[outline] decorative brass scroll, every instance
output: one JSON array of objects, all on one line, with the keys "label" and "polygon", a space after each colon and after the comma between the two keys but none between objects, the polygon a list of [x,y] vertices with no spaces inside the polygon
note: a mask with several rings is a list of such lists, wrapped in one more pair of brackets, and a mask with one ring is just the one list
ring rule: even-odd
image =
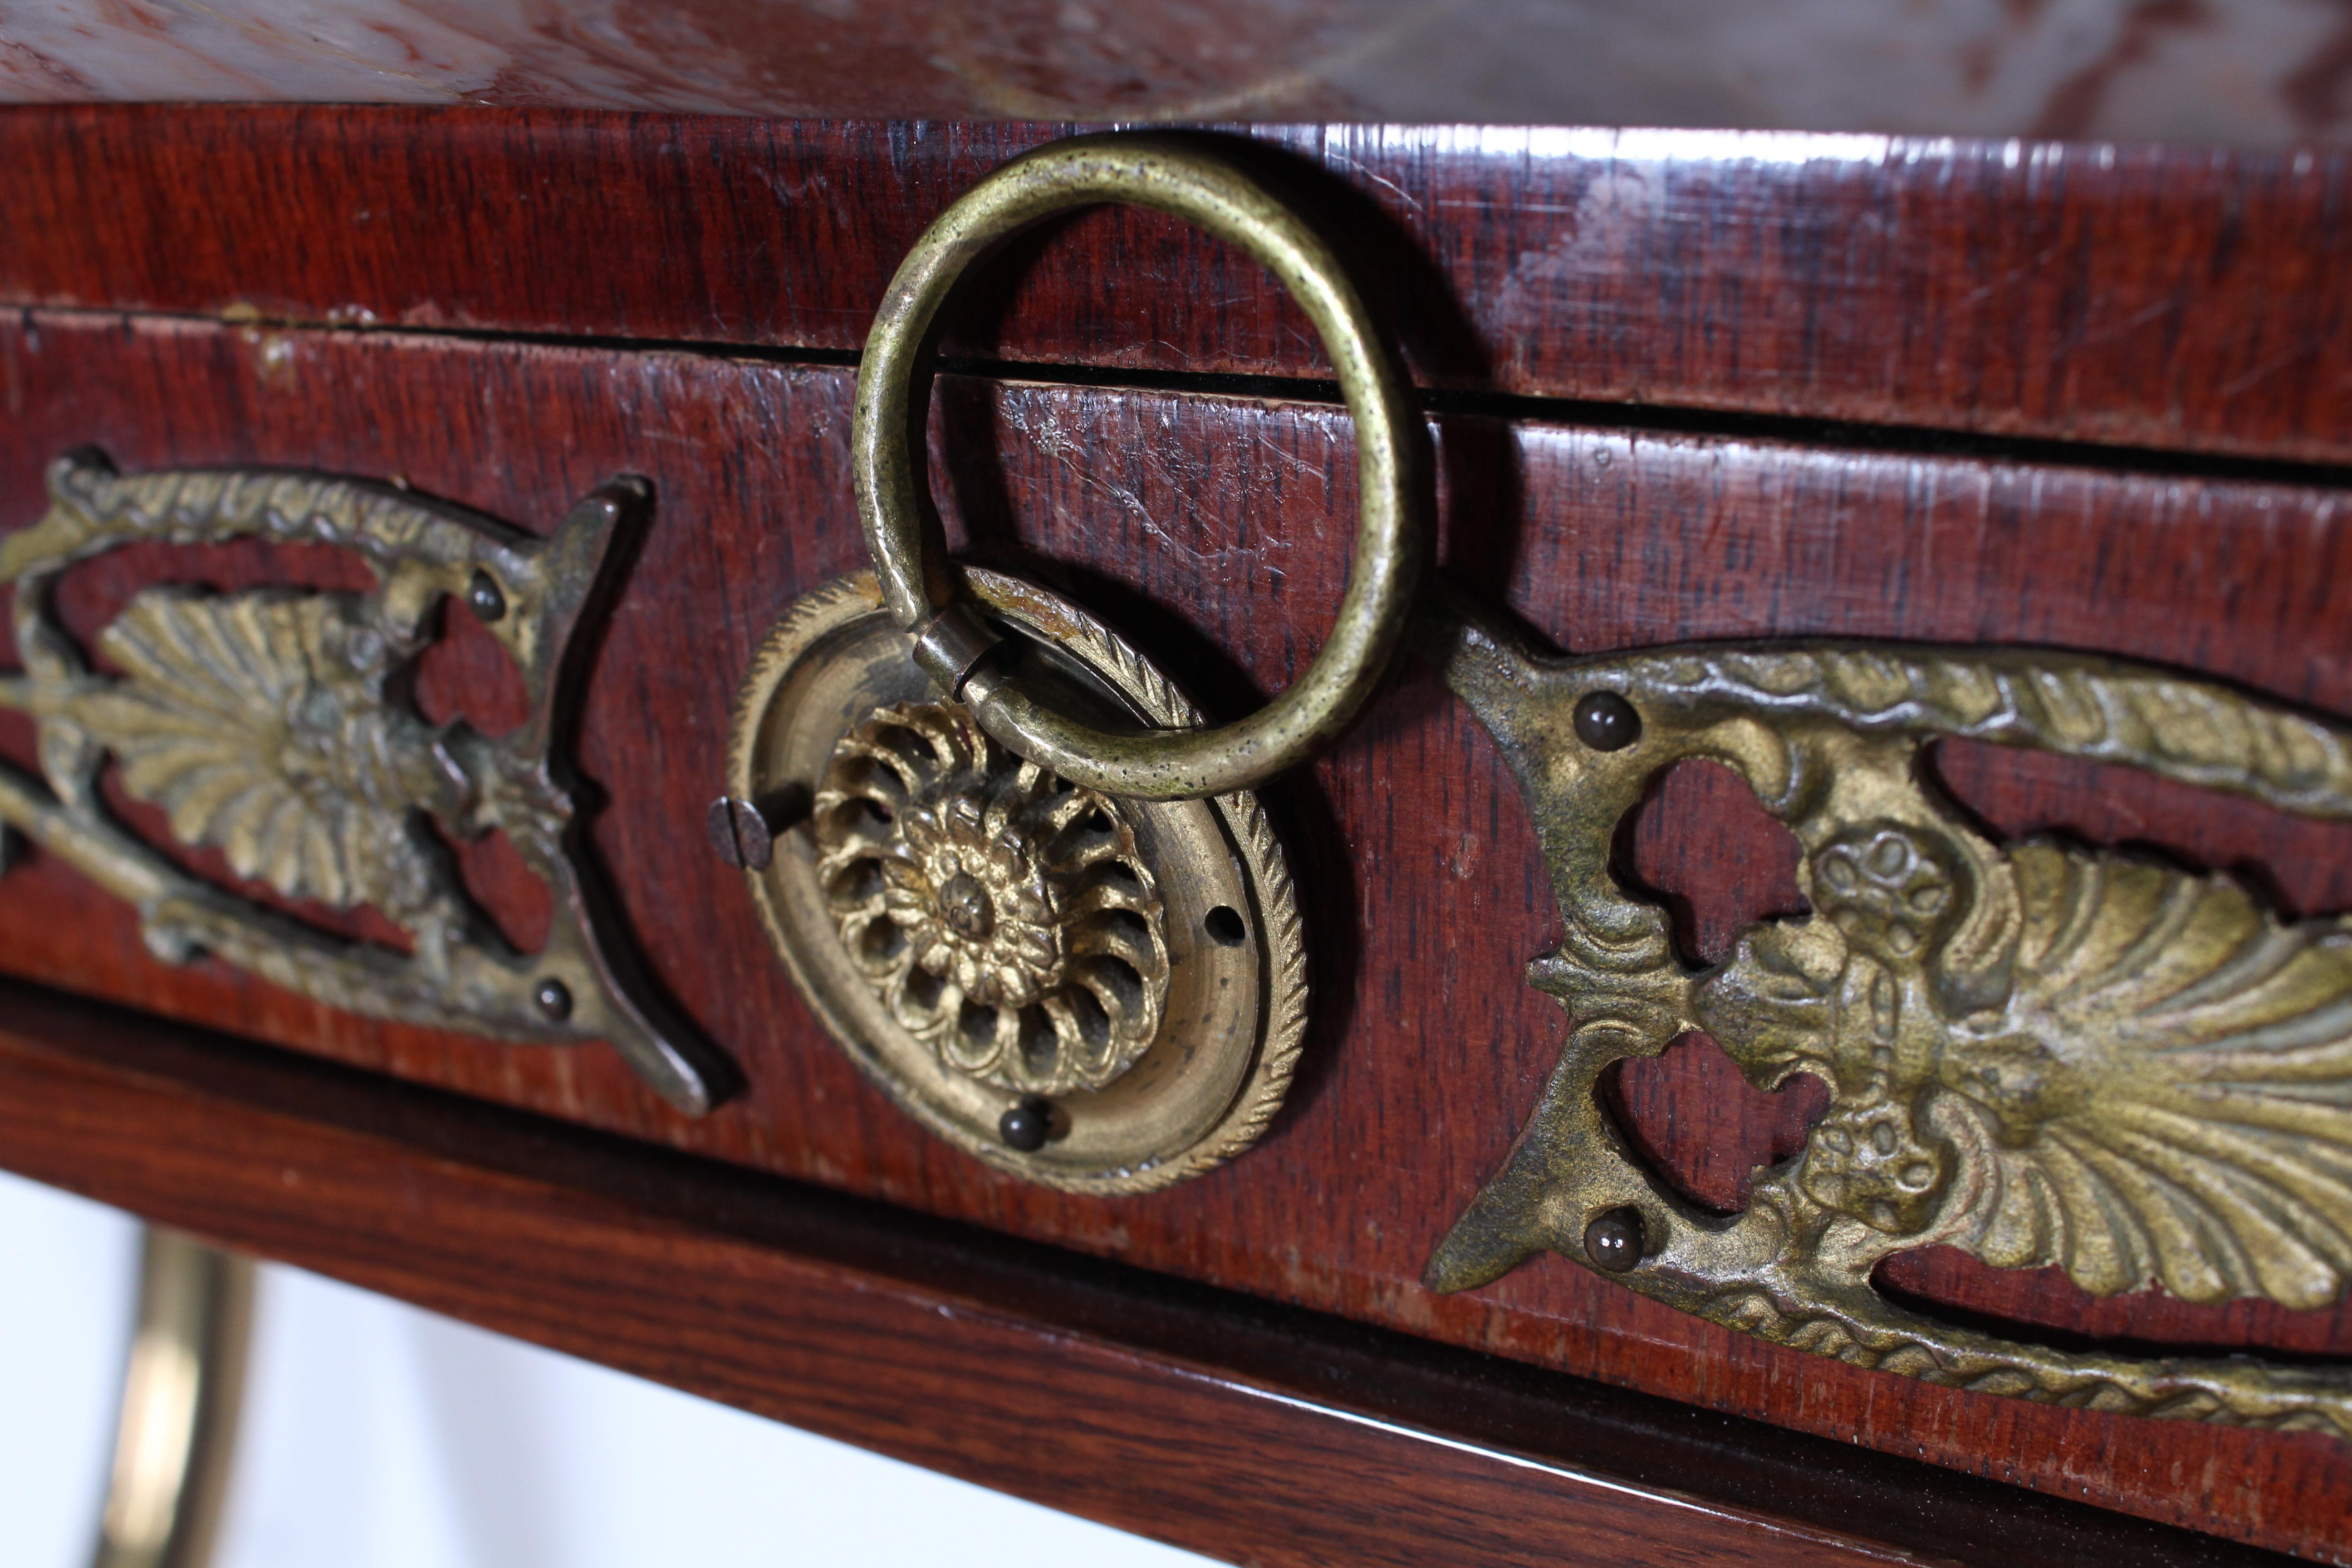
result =
[{"label": "decorative brass scroll", "polygon": [[[638,481],[618,480],[581,501],[545,542],[403,489],[351,479],[278,472],[184,470],[118,477],[99,458],[77,455],[51,467],[51,508],[37,525],[0,541],[0,578],[13,582],[21,675],[0,679],[0,704],[37,719],[42,780],[0,766],[0,819],[138,908],[150,950],[173,963],[205,952],[303,995],[360,1014],[524,1042],[608,1041],[674,1106],[698,1114],[719,1098],[719,1066],[661,1025],[623,953],[602,936],[573,837],[573,807],[551,763],[566,701],[571,637],[608,573],[618,526],[646,498]],[[274,590],[217,595],[166,585],[140,592],[98,640],[122,677],[95,674],[55,614],[58,579],[72,565],[135,542],[207,544],[242,539],[340,546],[363,558],[380,581],[369,594]],[[406,674],[435,635],[436,612],[448,596],[466,601],[518,666],[529,698],[529,717],[511,735],[491,740],[461,722],[431,728],[404,701]],[[189,874],[118,823],[100,794],[109,756],[127,795],[160,807],[182,844],[218,848],[237,876],[261,880],[278,895],[341,910],[371,905],[407,934],[414,952],[345,941]],[[515,952],[471,901],[436,826],[458,841],[499,830],[554,896],[551,934],[538,954]]]},{"label": "decorative brass scroll", "polygon": [[[2352,1436],[2352,1368],[2061,1351],[1947,1324],[1893,1304],[1872,1289],[1873,1266],[1896,1251],[1944,1244],[2005,1268],[2060,1265],[2083,1289],[2102,1297],[2150,1284],[2200,1303],[2258,1294],[2296,1309],[2336,1301],[2352,1270],[2352,919],[2282,922],[2233,880],[2044,841],[1997,847],[1932,798],[1917,773],[1922,747],[1948,735],[2129,765],[2312,816],[2352,817],[2352,731],[2150,668],[2058,653],[1851,645],[1688,647],[1603,658],[1540,659],[1457,600],[1433,595],[1418,634],[1422,647],[1496,736],[1530,803],[1565,922],[1565,940],[1528,972],[1570,1015],[1569,1042],[1541,1104],[1507,1161],[1436,1250],[1427,1281],[1443,1291],[1484,1286],[1542,1248],[1605,1270],[1652,1299],[1775,1342],[1939,1384],[2095,1409]],[[1625,893],[1610,871],[1615,830],[1660,769],[1694,756],[1729,764],[1801,840],[1809,916],[1759,922],[1723,965],[1694,973],[1675,956],[1664,911]],[[1811,1072],[1832,1088],[1832,1103],[1799,1154],[1757,1173],[1750,1206],[1732,1217],[1696,1211],[1640,1164],[1595,1097],[1601,1070],[1702,1029],[1762,1089]]]}]

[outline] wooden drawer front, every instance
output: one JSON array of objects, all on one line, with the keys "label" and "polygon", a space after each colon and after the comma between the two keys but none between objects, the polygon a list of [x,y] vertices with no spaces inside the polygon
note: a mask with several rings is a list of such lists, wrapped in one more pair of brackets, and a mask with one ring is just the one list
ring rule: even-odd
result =
[{"label": "wooden drawer front", "polygon": [[[1236,127],[1248,163],[1339,239],[1421,384],[1431,387],[2340,462],[2352,451],[2345,155],[1829,135],[1448,126]],[[290,322],[695,342],[853,355],[897,261],[936,214],[983,173],[1067,126],[779,122],[654,114],[277,107],[0,108],[0,202],[16,216],[17,242],[0,253],[0,302],[213,313]],[[943,343],[950,354],[1150,373],[1328,376],[1312,329],[1271,279],[1219,243],[1155,213],[1082,213],[1017,246],[959,305]]]},{"label": "wooden drawer front", "polygon": [[[1151,1196],[1073,1197],[997,1174],[919,1130],[869,1086],[826,1035],[769,944],[743,878],[710,853],[703,814],[726,780],[730,703],[761,638],[798,597],[866,563],[848,471],[855,346],[897,252],[955,189],[1042,131],[761,128],[641,118],[203,111],[169,144],[135,111],[0,112],[0,189],[47,216],[41,242],[0,256],[0,531],[39,517],[49,461],[93,447],[124,472],[236,464],[387,479],[545,535],[574,500],[619,474],[651,484],[652,519],[592,650],[574,751],[592,802],[588,837],[656,986],[741,1073],[742,1092],[705,1119],[676,1113],[607,1050],[501,1044],[338,1013],[205,958],[174,967],[148,953],[134,910],[38,850],[0,878],[0,971],[511,1107],[1156,1270],[2260,1544],[2335,1560],[2352,1553],[2352,1451],[2331,1438],[2042,1406],[1900,1379],[1717,1330],[1551,1256],[1460,1296],[1420,1283],[1434,1246],[1510,1151],[1560,1054],[1562,1015],[1524,975],[1560,930],[1527,805],[1489,735],[1426,667],[1408,661],[1336,751],[1262,792],[1297,877],[1313,964],[1313,1016],[1297,1085],[1265,1141],[1229,1167]],[[2352,438],[2341,338],[2336,165],[2199,163],[2053,149],[2029,167],[2080,174],[2061,195],[1982,148],[1919,160],[1815,159],[1600,160],[1588,142],[1480,142],[1270,132],[1269,168],[1350,167],[1401,205],[1378,216],[1325,175],[1297,177],[1394,267],[1381,275],[1430,401],[1444,574],[1563,649],[1801,636],[2055,646],[2181,667],[2322,713],[2352,714],[2352,524],[2336,469]],[[1339,604],[1355,510],[1353,427],[1269,281],[1150,219],[1088,216],[1006,264],[937,389],[929,432],[936,491],[954,552],[1052,585],[1145,647],[1214,716],[1241,714],[1305,669]],[[2053,831],[2243,872],[2294,914],[2352,908],[2352,833],[2130,772],[1952,742],[1935,753],[1938,784],[2003,837]],[[2000,1272],[1934,1249],[1887,1265],[1890,1287],[1981,1319],[2147,1347],[2352,1355],[2352,1310],[2083,1296],[2056,1270]],[[1631,877],[1669,897],[1690,953],[1717,959],[1748,921],[1799,907],[1794,845],[1725,769],[1686,763],[1666,778],[1622,847]],[[1798,1148],[1817,1101],[1753,1090],[1702,1040],[1622,1071],[1611,1090],[1621,1124],[1697,1201],[1738,1208],[1750,1168]],[[145,584],[365,585],[352,559],[312,545],[138,546],[70,571],[58,606],[85,643]],[[420,708],[497,732],[520,719],[520,686],[497,643],[454,608],[417,681]],[[546,895],[495,837],[463,858],[468,887],[519,942],[545,928]],[[300,230],[196,219],[155,194],[199,171],[248,209],[274,191]],[[135,254],[77,203],[98,174],[128,182],[156,225]],[[461,198],[480,251],[455,266],[415,226]],[[2073,271],[2021,260],[2011,213],[2067,257]],[[0,756],[35,766],[31,723],[5,715]],[[802,194],[764,206],[740,183],[782,168]],[[538,216],[593,188],[610,225]],[[1179,280],[1206,269],[1233,286],[1216,310]],[[159,817],[115,792],[116,805],[160,843]]]}]

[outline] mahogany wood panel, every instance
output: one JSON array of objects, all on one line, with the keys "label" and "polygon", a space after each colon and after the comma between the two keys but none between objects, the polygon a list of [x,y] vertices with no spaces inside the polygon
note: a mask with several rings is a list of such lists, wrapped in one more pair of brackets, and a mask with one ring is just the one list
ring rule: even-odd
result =
[{"label": "mahogany wood panel", "polygon": [[[2230,153],[2092,145],[1691,132],[1366,125],[1248,129],[1249,155],[1338,237],[1426,385],[1796,418],[1869,422],[2339,463],[2352,454],[2352,164],[2342,153]],[[1068,127],[795,122],[541,111],[110,107],[0,110],[0,304],[43,304],[855,352],[891,272],[922,226],[990,167]],[[1097,212],[1014,247],[956,316],[950,353],[1144,371],[1327,375],[1309,326],[1255,265],[1158,216]]]},{"label": "mahogany wood panel", "polygon": [[[698,1123],[669,1114],[606,1053],[502,1047],[350,1019],[203,963],[172,971],[144,953],[128,911],[37,855],[0,883],[0,968],[525,1108],[1164,1271],[2240,1538],[2335,1559],[2352,1554],[2352,1457],[2334,1442],[2047,1408],[1918,1384],[1772,1348],[1676,1314],[1553,1258],[1465,1298],[1432,1298],[1416,1282],[1432,1246],[1507,1150],[1557,1055],[1560,1015],[1520,980],[1556,919],[1521,804],[1483,733],[1425,673],[1406,671],[1337,753],[1268,794],[1300,877],[1316,961],[1316,1021],[1292,1102],[1264,1144],[1227,1170],[1147,1199],[1081,1200],[999,1178],[920,1133],[866,1087],[812,1021],[761,935],[746,891],[702,847],[700,816],[721,774],[728,703],[751,647],[793,597],[860,560],[845,467],[850,373],[705,355],[37,313],[0,326],[0,523],[31,521],[49,454],[96,441],[126,468],[250,461],[386,475],[540,530],[612,471],[648,475],[658,510],[589,679],[581,761],[605,798],[593,835],[656,974],[749,1076],[745,1098]],[[1447,569],[1563,644],[1599,648],[1681,638],[1822,634],[2060,643],[2197,667],[2293,700],[2352,711],[2352,517],[2342,491],[2252,480],[1455,416],[1437,421]],[[1329,405],[1066,385],[947,381],[934,427],[945,510],[961,549],[1051,580],[1155,651],[1216,713],[1237,713],[1296,674],[1337,605],[1351,523],[1351,432]],[[2255,861],[2296,909],[2352,907],[2351,829],[2307,825],[2130,778],[2086,780],[1948,747],[1946,779],[1979,812],[2010,830],[2054,822],[2227,865]],[[2196,1310],[2157,1297],[2087,1308],[2056,1279],[1977,1276],[1928,1256],[1899,1282],[1969,1307],[2057,1323],[2123,1312],[2135,1337],[2352,1353],[2347,1314]],[[1732,905],[1774,908],[1773,843],[1747,837],[1702,783],[1647,816],[1640,870],[1719,931]],[[1629,1084],[1629,1115],[1684,1129],[1654,1144],[1764,1152],[1790,1121],[1769,1096]],[[133,585],[119,563],[99,563],[67,600],[85,633]],[[442,699],[469,708],[491,676],[479,642],[448,651]],[[205,581],[317,566],[284,558],[201,565]]]},{"label": "mahogany wood panel", "polygon": [[1771,1564],[1964,1563],[2256,1564],[2283,1559],[2159,1526],[1349,1324],[673,1155],[10,984],[0,985],[0,1164],[140,1214],[831,1436],[1247,1565]]}]

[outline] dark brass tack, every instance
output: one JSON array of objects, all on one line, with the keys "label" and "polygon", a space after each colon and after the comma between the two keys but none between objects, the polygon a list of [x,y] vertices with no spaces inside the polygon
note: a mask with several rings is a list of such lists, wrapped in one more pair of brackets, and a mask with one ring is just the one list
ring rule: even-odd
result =
[{"label": "dark brass tack", "polygon": [[1591,749],[1603,752],[1616,752],[1633,744],[1641,732],[1641,721],[1638,713],[1627,700],[1613,691],[1594,691],[1580,699],[1573,711],[1573,726],[1578,738]]},{"label": "dark brass tack", "polygon": [[1583,1240],[1587,1258],[1594,1267],[1612,1272],[1625,1272],[1633,1267],[1642,1258],[1645,1244],[1643,1221],[1638,1209],[1628,1206],[1608,1210],[1591,1219]]},{"label": "dark brass tack", "polygon": [[551,1020],[561,1021],[569,1017],[572,1009],[572,997],[568,988],[560,981],[551,978],[541,981],[533,992],[533,1001],[541,1014]]},{"label": "dark brass tack", "polygon": [[1053,1105],[1042,1096],[1029,1095],[1003,1112],[999,1122],[1000,1137],[1008,1147],[1022,1152],[1035,1152],[1045,1146],[1051,1131]]},{"label": "dark brass tack", "polygon": [[750,802],[726,795],[714,800],[706,812],[706,834],[721,861],[733,868],[755,871],[765,869],[772,861],[773,833],[764,815]]},{"label": "dark brass tack", "polygon": [[499,584],[486,571],[478,570],[472,574],[466,595],[466,602],[476,617],[485,623],[496,622],[505,616],[507,609],[506,599]]}]

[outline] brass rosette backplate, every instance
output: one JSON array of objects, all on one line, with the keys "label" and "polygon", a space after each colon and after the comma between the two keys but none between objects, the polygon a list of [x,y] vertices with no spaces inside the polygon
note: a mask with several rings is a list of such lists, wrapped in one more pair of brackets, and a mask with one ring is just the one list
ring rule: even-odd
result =
[{"label": "brass rosette backplate", "polygon": [[[999,1170],[1063,1190],[1102,1194],[1151,1192],[1214,1167],[1255,1142],[1279,1106],[1293,1074],[1306,1017],[1306,961],[1290,877],[1263,810],[1248,793],[1168,803],[1123,799],[1074,784],[1012,753],[984,732],[965,706],[940,698],[886,610],[875,577],[862,573],[829,584],[794,605],[755,656],[735,713],[728,792],[774,827],[772,858],[748,874],[772,938],[822,1022],[871,1080],[930,1131]],[[981,569],[965,569],[962,589],[1007,632],[1024,676],[1101,723],[1138,730],[1197,727],[1202,717],[1155,668],[1097,621],[1041,587]]]}]

